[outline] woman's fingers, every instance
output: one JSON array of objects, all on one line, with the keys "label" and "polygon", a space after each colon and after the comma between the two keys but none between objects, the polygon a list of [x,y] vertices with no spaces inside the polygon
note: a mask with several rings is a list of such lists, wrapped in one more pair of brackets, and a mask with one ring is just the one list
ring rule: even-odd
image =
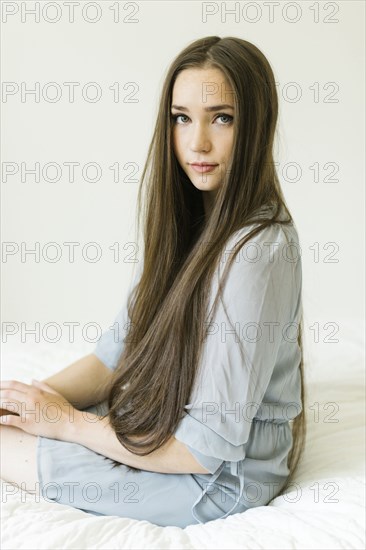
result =
[{"label": "woman's fingers", "polygon": [[14,414],[16,415],[19,413],[15,413],[7,409],[0,407],[0,417],[2,416],[11,414],[14,415]]},{"label": "woman's fingers", "polygon": [[22,408],[22,403],[24,403],[24,401],[20,401],[12,396],[3,396],[3,390],[0,390],[0,403],[1,411],[6,411],[1,413],[3,414],[1,415],[8,414],[18,414],[20,415]]},{"label": "woman's fingers", "polygon": [[57,395],[61,395],[60,393],[55,390],[46,383],[45,382],[33,379],[32,380],[32,385],[39,388],[44,390],[50,393]]},{"label": "woman's fingers", "polygon": [[0,390],[11,389],[17,390],[22,392],[25,393],[33,386],[17,380],[1,380],[0,383]]},{"label": "woman's fingers", "polygon": [[10,381],[5,385],[2,381],[0,392],[0,404],[1,408],[9,412],[2,414],[7,414],[12,413],[21,415],[21,412],[25,410],[32,409],[32,405],[34,405],[34,399],[30,394],[30,386],[17,381]]}]

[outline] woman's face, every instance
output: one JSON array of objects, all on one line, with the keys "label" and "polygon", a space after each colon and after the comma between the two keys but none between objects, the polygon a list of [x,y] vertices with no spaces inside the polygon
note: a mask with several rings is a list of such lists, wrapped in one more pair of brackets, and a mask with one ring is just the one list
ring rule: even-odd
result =
[{"label": "woman's face", "polygon": [[[223,73],[216,68],[200,69],[186,69],[180,72],[174,84],[171,111],[173,118],[173,145],[175,154],[179,163],[195,187],[200,190],[215,192],[220,186],[228,166],[228,162],[232,151],[234,130],[233,122],[234,114],[234,107],[233,92]],[[205,167],[197,165],[194,163],[208,163],[212,166]]]}]

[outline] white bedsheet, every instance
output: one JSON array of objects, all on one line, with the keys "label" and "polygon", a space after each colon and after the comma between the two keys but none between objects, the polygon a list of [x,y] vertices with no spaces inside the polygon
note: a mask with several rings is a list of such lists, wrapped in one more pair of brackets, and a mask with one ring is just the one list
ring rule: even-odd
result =
[{"label": "white bedsheet", "polygon": [[[139,521],[113,516],[94,516],[68,506],[43,500],[36,502],[35,496],[15,487],[16,494],[7,495],[8,484],[1,480],[2,500],[2,549],[9,549],[163,549],[167,548],[182,549],[361,549],[365,548],[364,502],[365,498],[365,430],[363,344],[354,334],[351,324],[348,331],[343,330],[343,340],[338,344],[309,347],[307,360],[308,434],[305,452],[295,479],[296,486],[291,487],[287,494],[276,498],[270,504],[203,525],[193,525],[183,529],[175,527],[160,527],[145,521]],[[63,368],[81,356],[92,351],[91,345],[31,344],[2,344],[2,379],[18,379],[30,384],[32,378],[42,379]]]}]

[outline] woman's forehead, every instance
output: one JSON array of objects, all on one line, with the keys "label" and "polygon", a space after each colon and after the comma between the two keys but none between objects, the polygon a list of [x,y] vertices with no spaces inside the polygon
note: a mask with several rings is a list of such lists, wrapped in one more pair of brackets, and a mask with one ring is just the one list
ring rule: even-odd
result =
[{"label": "woman's forehead", "polygon": [[233,97],[233,91],[224,74],[219,70],[214,68],[206,69],[189,68],[184,70],[178,75],[173,88],[172,105],[188,107],[190,102],[196,103],[200,99],[205,105],[224,104],[234,107]]}]

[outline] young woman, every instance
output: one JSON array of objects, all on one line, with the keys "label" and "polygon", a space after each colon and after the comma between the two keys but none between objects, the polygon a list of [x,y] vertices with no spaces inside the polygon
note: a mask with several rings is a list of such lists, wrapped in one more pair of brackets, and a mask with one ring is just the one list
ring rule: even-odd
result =
[{"label": "young woman", "polygon": [[[12,482],[26,479],[29,486],[39,480],[41,496],[97,514],[115,515],[182,527],[220,518],[265,504],[286,490],[292,478],[304,444],[305,418],[301,332],[302,310],[301,290],[302,276],[298,234],[283,196],[273,161],[273,148],[278,111],[278,102],[273,72],[265,56],[254,44],[238,38],[210,36],[192,42],[173,61],[165,78],[155,130],[142,176],[138,199],[138,227],[143,213],[143,252],[139,266],[114,325],[104,332],[93,353],[42,382],[29,385],[16,381],[1,382],[2,400],[27,406],[57,404],[61,412],[59,422],[51,422],[41,416],[37,422],[23,411],[6,417],[9,425],[1,428],[8,440],[5,445],[5,478]],[[23,474],[15,472],[11,454],[23,449]]]}]

